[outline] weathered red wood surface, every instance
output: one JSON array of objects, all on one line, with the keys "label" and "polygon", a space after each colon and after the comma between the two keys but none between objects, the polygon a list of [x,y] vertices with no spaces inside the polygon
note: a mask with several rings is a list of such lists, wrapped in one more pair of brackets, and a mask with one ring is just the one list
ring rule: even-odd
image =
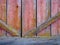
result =
[{"label": "weathered red wood surface", "polygon": [[[20,33],[22,33],[23,37],[26,32],[34,28],[34,27],[41,25],[42,23],[46,22],[48,19],[51,18],[51,17],[56,16],[57,12],[60,12],[60,0],[0,0],[0,19],[3,20],[4,22],[7,23],[7,25],[8,25],[14,28],[19,32],[20,35],[21,35]],[[59,35],[60,34],[60,19],[53,23],[54,23],[47,27],[46,29],[44,29],[44,31],[40,32],[39,34],[37,34],[37,36],[50,36],[50,35]],[[5,35],[7,33],[3,31],[0,29],[0,35]],[[50,4],[50,1],[51,1],[51,4]],[[23,19],[21,20],[21,18]],[[23,22],[21,23],[21,21]],[[36,24],[36,23],[38,23]],[[23,26],[21,27],[21,26]],[[37,2],[36,1],[37,1]],[[37,17],[36,17],[37,16]],[[37,21],[37,22],[36,21]],[[22,29],[22,30],[21,30]]]},{"label": "weathered red wood surface", "polygon": [[23,33],[22,31],[23,35],[28,31],[32,29],[34,27],[36,27],[36,12],[34,11],[36,11],[35,7],[36,9],[35,5],[35,1],[37,0],[22,0],[22,21],[23,19],[22,25],[22,29]]},{"label": "weathered red wood surface", "polygon": [[[58,10],[60,13],[60,0],[58,0]],[[60,34],[60,18],[58,22],[59,22],[59,28],[58,26],[59,30],[59,36]]]},{"label": "weathered red wood surface", "polygon": [[8,3],[7,6],[7,24],[12,27],[16,29],[18,31],[20,31],[21,27],[21,18],[20,20],[21,16],[21,0],[8,0],[7,3]]},{"label": "weathered red wood surface", "polygon": [[[52,8],[51,15],[52,17],[56,15],[57,11],[58,13],[59,11],[60,6],[59,8],[60,3],[59,5],[60,0],[52,0]],[[52,25],[52,29],[51,27],[52,31],[52,35],[59,35],[60,27],[60,22],[59,21],[60,19],[58,20],[54,23]]]},{"label": "weathered red wood surface", "polygon": [[[50,15],[48,14],[49,12],[47,11],[50,11],[49,8],[48,0],[37,0],[37,24],[40,25],[46,21],[48,20]],[[45,31],[40,32],[38,35],[39,36],[49,36],[50,34],[50,27],[47,28],[43,30]]]},{"label": "weathered red wood surface", "polygon": [[[0,0],[0,19],[4,21],[6,24],[6,0]],[[5,35],[5,34],[4,30],[3,32],[1,28],[0,31],[0,36]]]}]

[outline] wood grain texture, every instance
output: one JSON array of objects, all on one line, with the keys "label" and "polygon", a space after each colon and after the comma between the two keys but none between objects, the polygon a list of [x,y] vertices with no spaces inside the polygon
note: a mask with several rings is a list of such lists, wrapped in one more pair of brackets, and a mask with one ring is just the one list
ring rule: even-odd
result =
[{"label": "wood grain texture", "polygon": [[[58,11],[58,0],[52,0],[52,1],[51,5],[52,3],[51,8],[52,8],[51,10],[51,14],[52,18],[54,15],[55,17]],[[58,19],[54,24],[53,22],[51,29],[52,29],[51,33],[52,31],[52,35],[58,35],[58,27],[59,23],[58,25]]]},{"label": "wood grain texture", "polygon": [[[0,20],[4,21],[6,24],[6,0],[0,0]],[[1,28],[0,30],[0,36],[4,36],[5,34],[4,30],[3,32]]]},{"label": "wood grain texture", "polygon": [[[60,18],[58,21],[58,30],[60,36]],[[58,0],[58,12],[60,12],[60,0]]]},{"label": "wood grain texture", "polygon": [[17,30],[11,27],[1,20],[0,21],[0,29],[4,29],[2,30],[5,31],[12,36],[19,36],[19,34]]},{"label": "wood grain texture", "polygon": [[21,12],[21,0],[8,0],[7,13],[7,24],[12,27],[16,29],[18,31],[19,31],[20,34],[21,22],[21,18],[20,20]]},{"label": "wood grain texture", "polygon": [[[49,10],[49,6],[51,6],[49,5],[49,1],[48,0],[37,0],[37,26],[41,25],[43,23],[46,21],[50,18],[50,14],[48,14],[50,10]],[[43,36],[50,36],[50,27],[47,27],[46,29],[44,29],[44,31],[42,31],[42,32],[38,33],[38,36],[42,36],[43,35]],[[46,33],[49,35],[46,35]],[[48,33],[47,33],[48,32]]]},{"label": "wood grain texture", "polygon": [[[47,22],[48,19],[52,17],[56,16],[57,12],[60,12],[60,0],[51,0],[51,4],[50,4],[50,0],[0,0],[0,20],[4,21],[5,23],[7,23],[7,25],[9,25],[11,27],[15,29],[19,32],[20,35],[22,35],[20,33],[22,33],[23,36],[24,36],[24,34],[26,34],[26,32],[30,31],[32,29],[35,31],[33,28],[35,28],[37,30],[35,27],[37,27],[42,24],[42,23]],[[50,28],[50,25],[46,29],[43,29],[44,30],[37,34],[37,36],[50,36],[50,33],[52,34],[52,37],[53,35],[59,35],[60,34],[60,19],[53,23]],[[3,36],[6,35],[6,32],[5,31],[2,31],[2,29],[0,29],[0,36],[4,35]],[[33,35],[33,33],[31,33],[31,38],[32,36],[36,36],[36,35]],[[8,33],[7,35],[11,36]],[[36,15],[37,15],[37,18],[36,18]],[[51,32],[50,32],[50,29],[51,29]],[[23,19],[21,20],[21,18]],[[23,29],[21,30],[21,28]],[[7,2],[7,5],[6,2]],[[22,21],[22,24],[21,21]],[[22,32],[19,31],[22,31]],[[36,2],[37,1],[37,3]],[[38,19],[36,20],[36,19]],[[36,22],[36,21],[38,21]],[[23,26],[21,27],[21,26]],[[37,7],[36,6],[37,6]],[[50,6],[51,6],[51,7]],[[51,12],[50,11],[51,11]],[[22,16],[22,17],[21,17]],[[37,24],[36,24],[37,23]],[[2,26],[2,25],[1,25]],[[33,31],[32,31],[33,32]]]},{"label": "wood grain texture", "polygon": [[[22,24],[22,29],[23,33],[22,31],[23,35],[28,31],[32,29],[32,28],[36,26],[36,14],[35,10],[36,12],[35,8],[35,4],[36,6],[35,1],[37,0],[22,0],[22,17],[23,21],[22,19],[23,23],[22,21],[23,26]],[[31,34],[31,36],[32,36],[32,35]]]},{"label": "wood grain texture", "polygon": [[[41,26],[40,24],[37,28],[34,28],[26,33],[24,36],[29,35],[29,37],[32,33],[33,35],[33,36],[37,33],[44,31],[43,29],[45,29],[50,25],[52,24],[59,19],[60,19],[60,12],[56,14],[57,15],[53,17],[48,20],[46,21],[48,22],[44,22]],[[49,37],[50,37],[50,36],[49,35]]]}]

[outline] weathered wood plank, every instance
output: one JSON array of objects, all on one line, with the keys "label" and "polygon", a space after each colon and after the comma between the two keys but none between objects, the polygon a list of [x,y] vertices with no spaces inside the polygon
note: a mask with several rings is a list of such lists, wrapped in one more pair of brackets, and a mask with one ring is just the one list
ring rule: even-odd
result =
[{"label": "weathered wood plank", "polygon": [[[6,24],[6,0],[0,0],[0,20],[4,21]],[[0,30],[0,36],[6,35],[5,34],[4,30],[3,32],[1,28]]]},{"label": "weathered wood plank", "polygon": [[[56,15],[58,11],[58,0],[52,0],[51,5],[52,5],[51,8],[52,8],[51,11],[51,17],[56,16]],[[52,35],[58,35],[58,19],[56,22],[52,24],[51,31],[52,29],[51,33],[52,31]]]},{"label": "weathered wood plank", "polygon": [[[60,18],[58,21],[58,30],[60,36]],[[58,12],[60,12],[60,0],[58,0]]]},{"label": "weathered wood plank", "polygon": [[[37,23],[38,25],[37,26],[41,25],[43,23],[49,19],[50,17],[49,10],[50,12],[49,6],[50,8],[49,1],[50,0],[37,0]],[[37,36],[50,36],[50,27],[47,28],[43,30],[45,31],[43,31],[37,34],[39,35]],[[47,34],[48,34],[49,35],[47,35]]]},{"label": "weathered wood plank", "polygon": [[7,24],[14,28],[18,31],[19,31],[20,34],[21,22],[21,18],[20,20],[21,12],[21,0],[8,0],[7,13]]},{"label": "weathered wood plank", "polygon": [[[32,29],[34,27],[36,27],[36,6],[35,8],[36,3],[34,2],[37,0],[22,0],[22,20],[23,18],[22,22],[23,26],[22,24],[22,29],[23,33],[22,31],[23,35],[28,31]],[[31,34],[31,36],[32,36],[32,35]]]}]

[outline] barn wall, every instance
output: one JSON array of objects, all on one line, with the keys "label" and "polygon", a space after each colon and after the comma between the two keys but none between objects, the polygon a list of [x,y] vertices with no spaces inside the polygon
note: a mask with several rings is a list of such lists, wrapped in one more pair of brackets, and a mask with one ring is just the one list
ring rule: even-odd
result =
[{"label": "barn wall", "polygon": [[[47,21],[49,19],[54,16],[56,16],[57,12],[60,12],[60,2],[59,4],[60,0],[0,0],[0,19],[6,23],[8,25],[12,27],[17,30],[20,36],[24,36],[24,34],[27,34],[25,33],[31,30],[35,27],[36,28],[40,25]],[[48,36],[59,35],[60,33],[60,19],[58,20],[52,24],[47,27],[48,28],[42,29],[44,30],[34,35],[35,36],[46,36],[50,37]],[[0,35],[10,36],[11,35],[7,34],[8,33],[4,31],[3,32],[1,28],[0,31]],[[31,34],[31,36],[32,36],[32,35]]]}]

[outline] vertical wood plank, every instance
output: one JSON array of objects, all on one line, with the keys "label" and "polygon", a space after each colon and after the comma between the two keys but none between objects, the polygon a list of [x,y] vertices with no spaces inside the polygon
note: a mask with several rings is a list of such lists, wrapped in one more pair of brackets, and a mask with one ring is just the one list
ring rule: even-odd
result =
[{"label": "vertical wood plank", "polygon": [[[60,18],[58,21],[58,35],[60,35]],[[57,5],[58,3],[58,12],[60,12],[60,0],[58,0]]]},{"label": "vertical wood plank", "polygon": [[22,28],[23,33],[22,31],[23,35],[23,37],[25,33],[30,30],[34,28],[32,27],[36,27],[36,19],[35,8],[35,4],[36,6],[35,1],[37,0],[22,0],[22,13],[23,11],[22,16],[23,21],[22,19],[23,22],[21,23],[23,23]]},{"label": "vertical wood plank", "polygon": [[[0,0],[0,20],[4,21],[6,24],[6,0]],[[1,28],[0,32],[0,36],[6,35],[5,34],[5,30],[4,32]]]},{"label": "vertical wood plank", "polygon": [[20,34],[21,25],[21,21],[20,17],[21,15],[21,0],[8,0],[8,4],[7,11],[7,24],[12,27],[15,28]]},{"label": "vertical wood plank", "polygon": [[[51,8],[52,6],[51,12],[51,16],[53,17],[54,15],[55,17],[58,11],[58,0],[52,0],[52,5]],[[58,35],[58,21],[56,21],[56,22],[52,24],[52,29],[51,27],[52,31],[52,35]]]},{"label": "vertical wood plank", "polygon": [[[37,21],[38,25],[37,26],[41,25],[43,23],[48,20],[50,15],[48,15],[49,10],[49,6],[46,4],[48,4],[48,0],[37,0]],[[43,30],[45,31],[43,31],[39,33],[38,32],[38,36],[50,36],[50,27],[47,28]]]}]

